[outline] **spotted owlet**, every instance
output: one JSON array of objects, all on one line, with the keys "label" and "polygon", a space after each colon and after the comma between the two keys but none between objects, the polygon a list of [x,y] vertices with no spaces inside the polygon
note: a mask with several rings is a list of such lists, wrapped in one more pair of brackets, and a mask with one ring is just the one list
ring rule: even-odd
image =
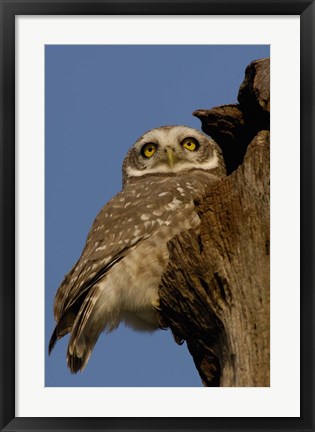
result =
[{"label": "spotted owlet", "polygon": [[100,333],[104,330],[111,331],[122,322],[136,330],[145,331],[153,331],[159,328],[158,299],[158,287],[169,258],[167,242],[182,231],[193,228],[197,233],[200,220],[194,206],[194,200],[204,193],[207,186],[225,175],[223,160],[219,149],[214,141],[197,130],[184,126],[164,126],[147,132],[139,138],[129,151],[123,163],[123,190],[111,199],[101,210],[94,221],[87,238],[86,244],[78,261],[65,277],[56,294],[54,305],[54,316],[57,323],[50,340],[49,353],[58,339],[70,332],[67,356],[67,362],[71,372],[76,373],[85,367]]}]

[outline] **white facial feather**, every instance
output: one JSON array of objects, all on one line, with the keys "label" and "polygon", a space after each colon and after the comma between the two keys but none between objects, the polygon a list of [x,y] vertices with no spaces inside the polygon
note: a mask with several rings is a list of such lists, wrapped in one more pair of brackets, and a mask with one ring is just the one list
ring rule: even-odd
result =
[{"label": "white facial feather", "polygon": [[[172,127],[163,127],[151,130],[140,137],[126,156],[123,166],[124,182],[132,178],[155,174],[175,174],[194,169],[209,171],[219,167],[218,148],[215,143],[211,138],[192,128],[184,126],[174,126]],[[149,158],[144,157],[142,150],[143,146],[148,143],[152,143],[156,145],[157,149],[155,154]],[[196,151],[190,151],[183,147],[182,143],[185,138],[194,138],[198,144]],[[166,153],[167,149],[171,149],[174,155],[175,161],[173,166],[169,165]]]}]

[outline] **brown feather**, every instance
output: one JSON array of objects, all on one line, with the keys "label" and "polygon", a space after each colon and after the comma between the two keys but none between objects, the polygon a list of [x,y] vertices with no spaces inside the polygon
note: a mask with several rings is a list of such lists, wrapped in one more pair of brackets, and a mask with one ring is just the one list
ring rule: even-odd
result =
[{"label": "brown feather", "polygon": [[72,310],[67,310],[66,312],[60,319],[55,327],[49,343],[49,350],[48,348],[49,356],[57,341],[70,332],[71,330],[76,317]]},{"label": "brown feather", "polygon": [[70,340],[68,345],[67,362],[71,372],[76,373],[84,368],[90,356],[94,346],[102,330],[102,326],[91,326],[89,322],[91,317],[92,312],[101,292],[101,288],[97,285],[92,287],[85,299],[76,318],[75,322],[72,329]]}]

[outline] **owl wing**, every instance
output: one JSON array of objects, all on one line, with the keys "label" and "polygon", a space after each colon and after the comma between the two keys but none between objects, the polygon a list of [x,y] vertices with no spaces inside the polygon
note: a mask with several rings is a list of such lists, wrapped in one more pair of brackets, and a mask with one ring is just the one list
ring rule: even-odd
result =
[{"label": "owl wing", "polygon": [[[55,313],[55,319],[57,323],[50,340],[49,347],[49,354],[57,341],[71,331],[77,315],[84,301],[89,294],[89,300],[93,300],[89,292],[105,275],[111,267],[121,259],[122,259],[127,248],[124,248],[121,252],[114,257],[107,265],[103,267],[93,276],[94,272],[90,272],[92,265],[87,267],[86,278],[88,279],[81,283],[69,285],[69,281],[75,272],[76,265],[66,277],[58,289],[56,296],[54,305]],[[77,264],[81,261],[79,260]]]},{"label": "owl wing", "polygon": [[66,276],[57,291],[54,304],[54,315],[57,323],[50,340],[49,347],[49,353],[51,352],[57,340],[61,338],[71,331],[79,313],[81,317],[81,324],[88,319],[91,310],[86,308],[86,304],[95,304],[98,297],[98,291],[93,289],[97,284],[115,264],[121,260],[129,251],[130,247],[135,245],[142,240],[149,236],[148,234],[132,239],[129,244],[119,249],[110,257],[107,256],[100,260],[95,246],[99,242],[94,239],[95,238],[93,227],[97,230],[99,222],[96,218],[88,238],[95,247],[85,248],[80,258],[69,273]]},{"label": "owl wing", "polygon": [[[80,258],[65,277],[57,291],[54,303],[54,316],[57,323],[49,343],[49,353],[52,350],[57,340],[71,332],[78,315],[87,320],[90,313],[90,309],[84,308],[88,298],[90,305],[96,302],[99,291],[93,289],[112,267],[129,253],[130,249],[140,242],[149,237],[155,230],[159,229],[160,225],[149,220],[153,210],[159,215],[160,220],[167,219],[166,213],[173,207],[166,207],[178,192],[175,183],[173,194],[169,179],[151,182],[139,180],[135,184],[131,184],[111,199],[101,210],[95,219],[88,235],[86,243]],[[165,192],[165,182],[169,192]],[[153,215],[154,219],[158,218]]]}]

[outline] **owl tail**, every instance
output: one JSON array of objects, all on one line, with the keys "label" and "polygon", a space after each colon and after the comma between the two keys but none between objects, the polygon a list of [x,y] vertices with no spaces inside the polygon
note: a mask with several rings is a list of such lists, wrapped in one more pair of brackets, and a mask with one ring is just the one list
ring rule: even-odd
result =
[{"label": "owl tail", "polygon": [[100,288],[97,286],[93,286],[87,296],[84,300],[74,323],[71,333],[70,342],[69,340],[67,355],[67,363],[71,373],[76,373],[84,369],[89,359],[95,344],[98,339],[100,334],[104,328],[103,323],[98,320],[93,319],[93,310],[101,292]]},{"label": "owl tail", "polygon": [[74,313],[70,310],[62,316],[58,322],[54,330],[50,339],[48,351],[50,355],[57,341],[71,331],[75,317]]}]

